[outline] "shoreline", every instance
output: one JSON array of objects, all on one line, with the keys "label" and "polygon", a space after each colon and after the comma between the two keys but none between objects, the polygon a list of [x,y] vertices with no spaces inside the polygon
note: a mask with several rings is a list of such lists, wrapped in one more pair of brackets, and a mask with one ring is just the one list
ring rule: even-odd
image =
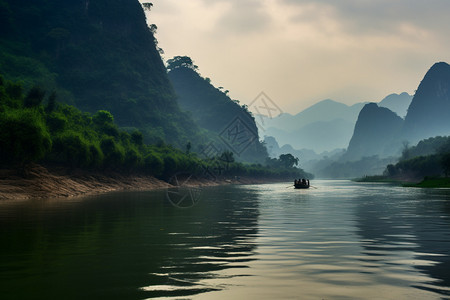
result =
[{"label": "shoreline", "polygon": [[[173,186],[164,181],[148,175],[130,174],[121,174],[113,172],[93,172],[81,170],[75,170],[71,172],[63,168],[47,168],[41,165],[33,164],[28,170],[26,177],[19,176],[17,170],[11,169],[0,169],[0,201],[5,200],[23,200],[49,198],[67,198],[85,196],[110,192],[121,191],[137,191],[154,190],[167,188]],[[283,181],[285,180],[268,179],[240,178],[238,179],[223,179],[214,181],[205,179],[196,180],[189,184],[193,186],[213,186],[231,184],[256,184]]]},{"label": "shoreline", "polygon": [[420,179],[416,177],[414,178],[409,177],[397,178],[392,178],[385,176],[367,176],[362,178],[352,179],[356,182],[377,183],[388,183],[393,184],[404,187],[413,188],[450,188],[450,177],[434,176],[426,176]]}]

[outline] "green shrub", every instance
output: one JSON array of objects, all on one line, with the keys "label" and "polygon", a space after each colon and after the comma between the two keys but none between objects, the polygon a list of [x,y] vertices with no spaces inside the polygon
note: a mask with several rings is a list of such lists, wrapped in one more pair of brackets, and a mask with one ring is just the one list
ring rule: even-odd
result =
[{"label": "green shrub", "polygon": [[63,131],[66,127],[68,123],[66,116],[59,112],[53,112],[47,116],[47,124],[51,133],[57,133]]},{"label": "green shrub", "polygon": [[132,148],[129,148],[126,152],[125,154],[124,165],[129,169],[138,167],[142,165],[143,158],[141,153],[139,153],[136,149]]},{"label": "green shrub", "polygon": [[44,157],[46,153],[50,151],[52,145],[52,141],[42,118],[37,111],[26,109],[24,110],[7,110],[0,114],[0,161],[11,163],[18,162],[23,163],[38,160]]},{"label": "green shrub", "polygon": [[123,165],[125,155],[123,147],[116,143],[115,139],[112,137],[105,137],[101,140],[100,145],[100,147],[102,151],[105,156],[105,166],[109,168],[117,168]]},{"label": "green shrub", "polygon": [[89,142],[84,139],[80,133],[71,131],[67,131],[62,134],[55,137],[54,141],[54,145],[51,157],[57,162],[67,164],[72,167],[85,167],[91,165],[92,159]]},{"label": "green shrub", "polygon": [[162,158],[157,154],[153,152],[149,152],[145,157],[144,164],[145,162],[145,168],[148,173],[157,177],[161,177],[164,171],[164,162]]},{"label": "green shrub", "polygon": [[114,119],[111,113],[107,111],[103,110],[100,110],[93,116],[93,120],[96,125],[102,126],[106,124],[112,124],[114,123]]},{"label": "green shrub", "polygon": [[95,144],[91,144],[89,147],[90,154],[91,158],[91,164],[89,164],[93,167],[98,167],[102,166],[104,159],[104,155],[99,145]]}]

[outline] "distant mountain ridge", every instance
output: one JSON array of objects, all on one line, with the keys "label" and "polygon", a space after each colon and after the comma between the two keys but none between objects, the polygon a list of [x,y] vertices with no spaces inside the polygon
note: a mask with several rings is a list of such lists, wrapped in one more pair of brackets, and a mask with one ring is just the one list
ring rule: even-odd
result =
[{"label": "distant mountain ridge", "polygon": [[335,119],[341,119],[351,121],[355,121],[359,112],[364,105],[364,103],[360,103],[350,106],[330,99],[326,99],[315,104],[294,115],[288,113],[284,113],[274,118],[264,118],[264,123],[269,129],[270,127],[281,128],[287,131],[294,131],[313,122],[322,121],[326,121],[328,122]]},{"label": "distant mountain ridge", "polygon": [[391,111],[386,108],[379,107],[374,103],[367,104],[361,111],[354,129],[353,135],[344,158],[350,160],[356,160],[365,156],[378,155],[381,157],[386,157],[394,155],[399,155],[403,144],[407,143],[414,144],[423,139],[442,135],[443,136],[450,135],[450,65],[444,62],[440,62],[433,65],[427,72],[420,84],[411,102],[404,120]]},{"label": "distant mountain ridge", "polygon": [[406,116],[407,112],[412,100],[413,96],[412,96],[405,92],[404,92],[400,94],[397,94],[394,93],[387,96],[384,99],[378,103],[378,106],[387,108],[394,112],[399,116],[403,118]]},{"label": "distant mountain ridge", "polygon": [[[366,103],[357,103],[350,106],[330,99],[326,99],[315,104],[295,115],[284,113],[277,117],[273,118],[263,117],[261,124],[262,130],[260,130],[263,135],[270,136],[274,136],[281,145],[287,144],[296,149],[311,149],[318,153],[325,151],[330,151],[336,149],[345,148],[349,145],[359,113]],[[403,118],[413,97],[406,93],[400,94],[390,94],[381,101],[379,105],[390,109]]]}]

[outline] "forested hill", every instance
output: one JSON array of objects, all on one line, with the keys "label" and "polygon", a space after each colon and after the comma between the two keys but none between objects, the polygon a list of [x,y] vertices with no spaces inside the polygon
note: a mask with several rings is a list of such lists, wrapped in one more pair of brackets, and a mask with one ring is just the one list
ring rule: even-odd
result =
[{"label": "forested hill", "polygon": [[23,82],[27,89],[36,84],[46,90],[57,90],[58,101],[74,104],[79,108],[93,113],[98,110],[108,110],[114,115],[118,124],[123,127],[136,127],[142,130],[149,143],[161,140],[183,146],[189,141],[198,140],[198,130],[191,118],[180,110],[176,102],[176,98],[160,56],[153,33],[155,27],[148,28],[142,7],[137,0],[94,1],[82,0],[49,1],[41,0],[0,0],[0,72],[6,79]]},{"label": "forested hill", "polygon": [[[242,160],[252,162],[264,163],[268,157],[267,150],[263,144],[259,142],[258,131],[254,118],[245,105],[241,106],[237,100],[232,100],[227,94],[227,92],[213,86],[208,78],[203,78],[198,72],[198,68],[193,62],[191,58],[184,56],[178,56],[168,60],[169,77],[173,85],[178,96],[178,102],[181,108],[191,113],[194,119],[200,127],[206,129],[211,133],[210,137],[216,141],[214,146],[218,148],[231,149]],[[235,145],[230,144],[230,139],[233,140]],[[227,133],[231,133],[230,137]]]}]

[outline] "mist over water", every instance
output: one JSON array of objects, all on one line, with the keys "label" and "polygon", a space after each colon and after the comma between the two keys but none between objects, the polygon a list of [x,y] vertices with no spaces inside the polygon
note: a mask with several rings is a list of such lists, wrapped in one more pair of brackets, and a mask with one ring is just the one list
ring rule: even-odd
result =
[{"label": "mist over water", "polygon": [[449,190],[429,190],[405,188],[382,184],[362,184],[345,181],[315,181],[310,190],[293,190],[289,183],[275,184],[211,187],[203,189],[199,203],[190,209],[179,209],[170,205],[163,192],[118,193],[70,200],[41,200],[18,203],[0,203],[0,292],[3,299],[49,299],[53,298],[76,299],[84,298],[133,299],[161,298],[166,299],[290,299],[294,298],[353,299],[371,298],[386,299],[435,299],[450,298],[450,196]]}]

